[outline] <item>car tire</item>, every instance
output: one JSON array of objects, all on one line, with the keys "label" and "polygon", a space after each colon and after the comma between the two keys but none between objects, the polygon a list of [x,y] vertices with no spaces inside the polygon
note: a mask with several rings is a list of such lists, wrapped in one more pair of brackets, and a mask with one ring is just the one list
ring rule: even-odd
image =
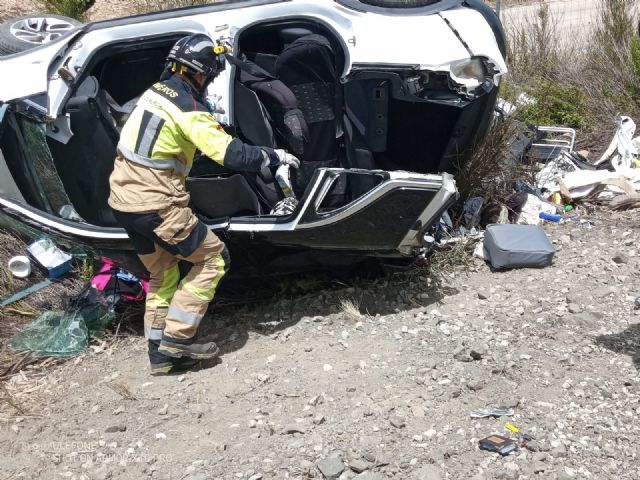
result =
[{"label": "car tire", "polygon": [[6,21],[0,25],[0,54],[6,55],[24,51],[50,42],[58,38],[63,35],[68,31],[82,23],[74,19],[60,15],[50,14],[35,14],[31,15],[13,18]]}]

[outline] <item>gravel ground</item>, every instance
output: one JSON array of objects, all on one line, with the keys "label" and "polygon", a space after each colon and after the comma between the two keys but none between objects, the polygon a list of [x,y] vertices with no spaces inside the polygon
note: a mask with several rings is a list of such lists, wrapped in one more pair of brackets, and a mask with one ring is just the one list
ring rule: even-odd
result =
[{"label": "gravel ground", "polygon": [[[6,404],[0,427],[0,478],[69,479],[345,479],[640,479],[638,414],[640,407],[639,213],[606,213],[582,216],[592,222],[545,225],[557,249],[553,267],[494,272],[476,258],[470,267],[455,269],[438,288],[420,274],[398,275],[354,287],[322,291],[216,314],[210,321],[224,351],[219,364],[186,375],[156,378],[148,375],[144,339],[135,336],[113,346],[97,348],[37,378],[27,370],[6,385],[22,408],[20,416]],[[516,452],[504,457],[478,448],[478,440],[494,433],[510,437],[520,446]],[[512,408],[512,416],[471,418],[470,411],[491,406]],[[534,438],[527,443],[504,427],[508,421]],[[360,305],[361,314],[343,306],[347,298]]]}]

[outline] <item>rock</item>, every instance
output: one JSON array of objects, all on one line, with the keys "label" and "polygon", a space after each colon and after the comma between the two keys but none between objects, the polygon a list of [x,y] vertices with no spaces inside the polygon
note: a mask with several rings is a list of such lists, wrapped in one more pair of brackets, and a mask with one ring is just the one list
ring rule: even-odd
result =
[{"label": "rock", "polygon": [[441,469],[434,465],[426,465],[415,471],[411,474],[410,479],[413,480],[442,480]]},{"label": "rock", "polygon": [[629,258],[626,254],[622,253],[617,253],[612,257],[612,261],[617,264],[626,264],[629,262]]},{"label": "rock", "polygon": [[477,292],[478,299],[483,300],[487,300],[489,298],[485,293],[478,291],[480,292]]},{"label": "rock", "polygon": [[328,457],[318,461],[316,465],[318,469],[327,480],[336,480],[345,469],[345,465],[344,464],[339,456],[334,456],[332,457]]},{"label": "rock", "polygon": [[636,297],[634,303],[634,308],[635,310],[639,310],[640,308],[640,297]]},{"label": "rock", "polygon": [[424,418],[426,414],[425,410],[423,407],[419,406],[412,406],[411,408],[411,412],[414,417],[419,418]]},{"label": "rock", "polygon": [[127,430],[127,429],[126,425],[113,425],[106,428],[105,431],[107,433],[123,432]]},{"label": "rock", "polygon": [[484,388],[485,383],[481,380],[472,380],[468,382],[468,388],[472,391],[478,391]]},{"label": "rock", "polygon": [[463,347],[459,347],[458,349],[454,351],[453,356],[454,359],[461,362],[469,362],[473,361],[473,359],[467,350]]},{"label": "rock", "polygon": [[326,420],[325,416],[320,414],[314,416],[313,420],[312,420],[315,425],[319,425],[324,423]]},{"label": "rock", "polygon": [[285,426],[282,432],[284,434],[293,434],[298,433],[302,434],[306,433],[306,430],[301,426],[297,424],[291,424],[286,426]]},{"label": "rock", "polygon": [[389,421],[392,426],[396,428],[404,428],[406,424],[404,419],[398,416],[392,416]]},{"label": "rock", "polygon": [[582,312],[582,308],[578,304],[574,303],[570,303],[568,306],[568,310],[570,313],[577,314]]},{"label": "rock", "polygon": [[371,464],[365,461],[359,459],[349,460],[349,468],[355,472],[360,473],[369,469],[371,465]]},{"label": "rock", "polygon": [[476,344],[471,347],[469,354],[473,360],[480,360],[485,356],[487,355],[487,349],[486,345],[482,344]]},{"label": "rock", "polygon": [[566,447],[562,444],[560,444],[552,449],[550,453],[553,457],[558,458],[566,458],[567,456],[567,452]]}]

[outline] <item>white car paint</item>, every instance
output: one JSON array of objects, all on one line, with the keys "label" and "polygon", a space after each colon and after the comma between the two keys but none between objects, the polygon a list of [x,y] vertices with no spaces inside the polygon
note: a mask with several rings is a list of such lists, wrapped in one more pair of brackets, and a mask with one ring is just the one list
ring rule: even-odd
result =
[{"label": "white car paint", "polygon": [[[478,12],[460,7],[426,16],[397,14],[393,16],[350,10],[330,0],[296,0],[287,2],[203,12],[197,8],[193,8],[193,14],[162,19],[141,16],[139,22],[93,29],[76,40],[66,57],[57,61],[49,78],[47,72],[54,57],[76,34],[37,49],[0,59],[0,101],[6,102],[49,90],[49,115],[54,119],[61,110],[68,93],[68,87],[56,72],[58,65],[66,65],[73,74],[78,73],[94,53],[107,44],[118,41],[142,41],[148,37],[175,32],[204,32],[215,38],[222,36],[234,37],[248,26],[267,20],[282,20],[288,18],[307,18],[321,22],[335,33],[337,38],[342,40],[345,50],[345,67],[343,77],[347,76],[353,64],[398,64],[421,65],[423,70],[449,72],[450,64],[471,58],[467,46],[473,55],[488,58],[496,67],[496,78],[506,72],[506,66],[490,28]],[[222,106],[229,112],[228,99],[223,99]],[[217,88],[230,77],[218,78]],[[459,39],[458,34],[462,37],[466,45]]]}]

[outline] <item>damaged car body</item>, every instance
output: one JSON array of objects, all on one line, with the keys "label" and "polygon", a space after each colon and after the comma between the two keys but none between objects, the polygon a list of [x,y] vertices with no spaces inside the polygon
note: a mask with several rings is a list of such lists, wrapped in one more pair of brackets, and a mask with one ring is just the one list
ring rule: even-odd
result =
[{"label": "damaged car body", "polygon": [[503,35],[497,15],[478,0],[415,0],[406,2],[377,0],[248,0],[223,2],[78,26],[49,44],[0,59],[0,225],[30,237],[46,234],[62,245],[84,245],[101,254],[126,263],[135,258],[126,234],[118,225],[107,205],[108,185],[120,129],[141,93],[160,77],[169,48],[185,34],[204,33],[215,39],[223,38],[232,45],[235,58],[210,88],[214,115],[229,132],[250,143],[288,149],[303,162],[291,180],[297,200],[294,211],[272,213],[286,193],[271,169],[253,175],[228,170],[203,157],[197,158],[186,182],[196,214],[231,247],[235,270],[258,273],[266,269],[284,272],[347,264],[371,258],[404,265],[422,252],[424,234],[457,197],[453,175],[455,159],[489,129],[501,76],[506,72]]}]

